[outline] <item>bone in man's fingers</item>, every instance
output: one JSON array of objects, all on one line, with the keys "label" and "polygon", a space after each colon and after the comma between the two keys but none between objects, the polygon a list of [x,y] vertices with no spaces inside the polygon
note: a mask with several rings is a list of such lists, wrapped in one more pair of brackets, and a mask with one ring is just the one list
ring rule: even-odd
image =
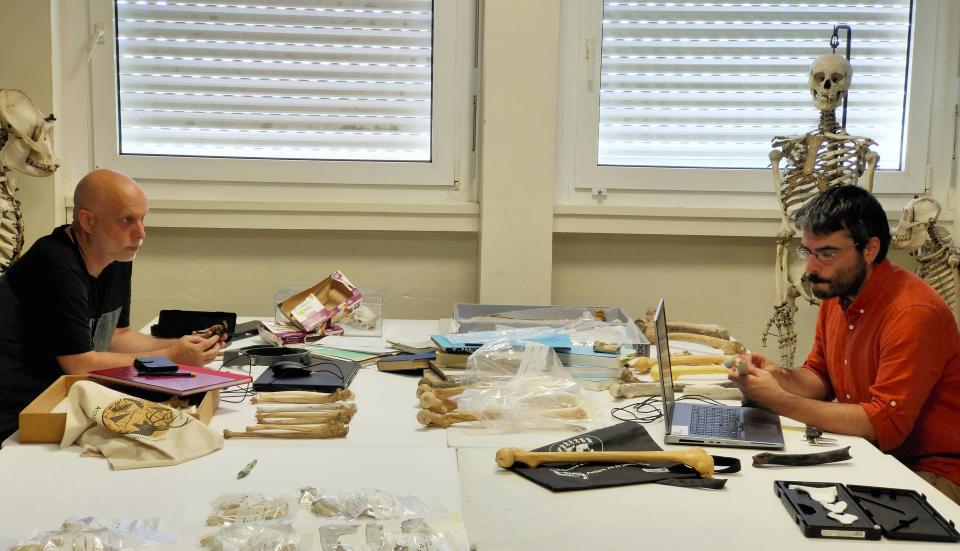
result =
[{"label": "bone in man's fingers", "polygon": [[534,467],[544,463],[647,463],[651,462],[662,463],[672,462],[681,463],[693,468],[705,478],[711,478],[714,472],[714,460],[702,447],[694,447],[681,451],[597,451],[575,452],[533,452],[516,448],[502,448],[496,454],[497,465],[503,468],[507,468],[518,462]]},{"label": "bone in man's fingers", "polygon": [[279,392],[261,393],[257,394],[252,398],[251,403],[255,404],[260,403],[291,403],[295,404],[312,403],[328,403],[354,399],[354,395],[352,391],[348,389],[337,389],[334,393],[328,394],[292,391],[288,392]]},{"label": "bone in man's fingers", "polygon": [[[725,360],[730,358],[730,355],[704,355],[682,354],[671,354],[671,366],[689,365],[722,364]],[[641,356],[630,360],[627,365],[640,373],[644,373],[657,366],[659,361],[655,358],[650,358]]]},{"label": "bone in man's fingers", "polygon": [[328,430],[324,431],[308,432],[293,432],[289,431],[275,432],[262,432],[258,431],[252,432],[238,432],[225,429],[223,433],[224,438],[265,438],[298,439],[330,438],[346,436],[349,430],[348,426],[338,423],[333,423],[328,426]]}]

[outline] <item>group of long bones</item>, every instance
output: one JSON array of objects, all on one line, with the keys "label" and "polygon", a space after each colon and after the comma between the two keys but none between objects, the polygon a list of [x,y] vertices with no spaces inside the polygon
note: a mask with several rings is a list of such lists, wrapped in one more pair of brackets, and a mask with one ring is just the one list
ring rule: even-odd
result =
[{"label": "group of long bones", "polygon": [[309,391],[289,391],[260,393],[253,396],[250,402],[257,405],[256,424],[247,426],[244,431],[233,431],[226,428],[223,432],[224,438],[251,438],[312,439],[345,437],[349,430],[348,426],[357,410],[354,393],[348,389],[338,389],[331,393],[321,393]]}]

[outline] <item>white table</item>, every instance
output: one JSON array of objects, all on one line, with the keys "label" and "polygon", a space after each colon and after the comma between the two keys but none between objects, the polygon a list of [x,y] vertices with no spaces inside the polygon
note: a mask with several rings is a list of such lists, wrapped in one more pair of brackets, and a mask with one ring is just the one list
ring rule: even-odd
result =
[{"label": "white table", "polygon": [[[860,438],[838,437],[843,445],[851,445],[852,462],[804,468],[752,467],[750,457],[758,451],[708,447],[710,453],[741,458],[744,470],[731,476],[724,490],[699,490],[650,484],[578,492],[554,493],[495,465],[495,450],[505,446],[538,447],[574,434],[562,431],[538,431],[504,435],[481,427],[463,425],[446,429],[425,429],[416,423],[415,378],[364,369],[350,386],[357,394],[358,412],[345,439],[295,441],[262,439],[228,439],[223,451],[174,467],[115,472],[100,458],[79,457],[79,448],[58,451],[54,445],[6,445],[0,452],[0,487],[4,488],[0,537],[35,527],[53,528],[70,515],[139,516],[163,518],[165,527],[181,536],[175,549],[191,549],[208,528],[201,526],[215,497],[227,492],[248,490],[273,494],[294,492],[300,486],[373,487],[441,502],[451,512],[462,511],[469,535],[480,551],[500,550],[733,549],[876,549],[877,545],[919,550],[936,544],[805,539],[773,492],[773,480],[823,481],[917,489],[948,519],[960,521],[960,508],[896,461]],[[211,424],[215,428],[239,430],[254,422],[255,405],[222,403]],[[422,341],[437,326],[435,321],[386,321],[385,335]],[[609,408],[639,400],[613,400],[607,392],[588,392],[590,402],[609,424]],[[824,451],[805,444],[797,430],[786,430],[787,452]],[[237,482],[236,472],[254,457],[260,461],[249,478]],[[662,445],[662,423],[646,425],[648,432]]]}]

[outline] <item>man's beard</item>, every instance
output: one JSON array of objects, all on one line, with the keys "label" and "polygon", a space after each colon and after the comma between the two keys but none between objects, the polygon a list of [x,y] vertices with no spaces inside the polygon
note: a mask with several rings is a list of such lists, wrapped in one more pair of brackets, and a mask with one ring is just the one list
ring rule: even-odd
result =
[{"label": "man's beard", "polygon": [[867,273],[866,263],[862,257],[858,257],[858,263],[849,270],[839,272],[829,279],[822,278],[817,274],[804,273],[803,280],[809,284],[820,283],[826,283],[828,287],[824,290],[815,288],[811,286],[810,290],[815,297],[821,300],[836,297],[852,297],[860,291],[866,279]]}]

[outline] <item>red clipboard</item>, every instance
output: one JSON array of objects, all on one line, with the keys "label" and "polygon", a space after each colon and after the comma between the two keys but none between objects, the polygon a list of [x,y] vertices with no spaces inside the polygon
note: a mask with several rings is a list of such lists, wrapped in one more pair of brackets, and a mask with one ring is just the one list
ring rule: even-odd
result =
[{"label": "red clipboard", "polygon": [[131,366],[105,369],[88,372],[89,378],[116,385],[121,385],[135,387],[182,397],[231,386],[252,383],[252,378],[247,375],[237,374],[199,367],[189,366],[180,364],[178,372],[191,372],[195,376],[183,377],[140,374],[135,367]]}]

